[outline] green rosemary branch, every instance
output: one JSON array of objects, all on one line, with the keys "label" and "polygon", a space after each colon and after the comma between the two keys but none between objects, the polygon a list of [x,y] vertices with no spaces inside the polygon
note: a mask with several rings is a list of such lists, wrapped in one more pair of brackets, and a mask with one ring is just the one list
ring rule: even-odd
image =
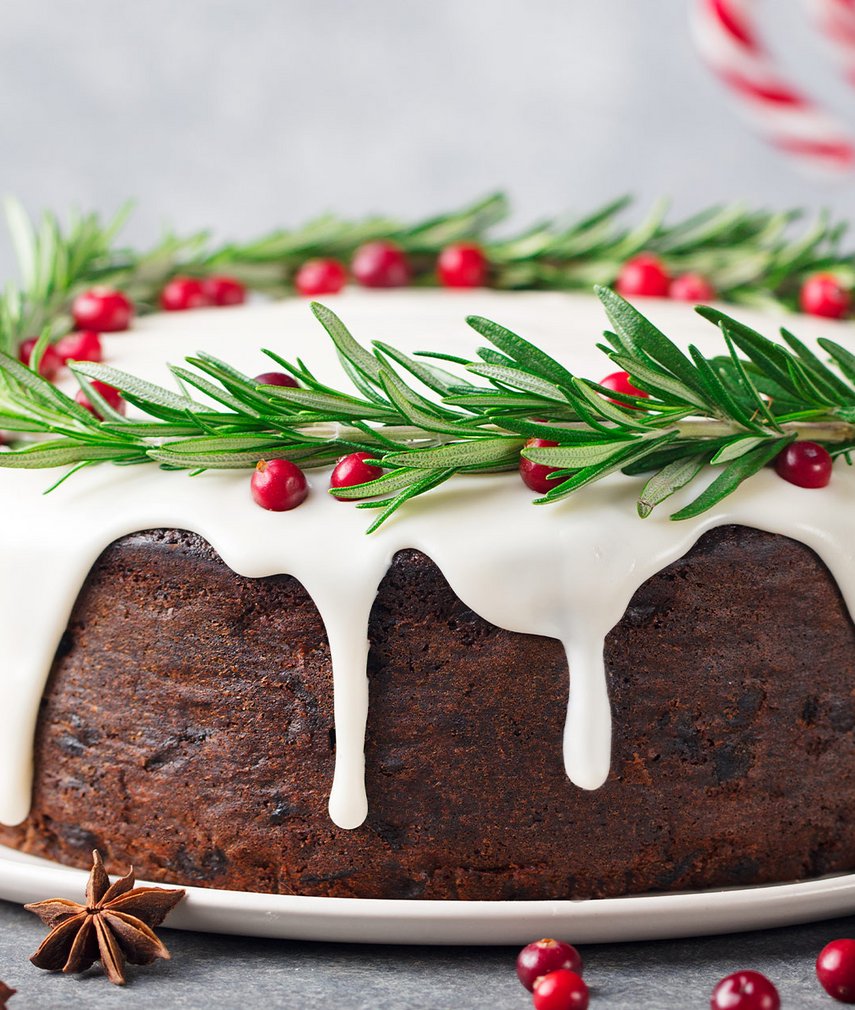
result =
[{"label": "green rosemary branch", "polygon": [[[313,311],[330,336],[357,393],[343,392],[320,382],[302,362],[291,363],[270,351],[264,352],[299,380],[300,388],[260,385],[222,360],[202,352],[171,368],[180,388],[177,393],[102,364],[76,362],[71,370],[105,419],[98,421],[65,393],[0,351],[0,428],[39,436],[28,445],[0,454],[0,466],[24,468],[71,466],[70,472],[106,460],[122,465],[156,462],[165,468],[191,470],[253,467],[260,458],[285,457],[305,468],[329,465],[344,452],[367,451],[384,472],[377,480],[332,492],[379,513],[369,529],[374,530],[409,500],[458,475],[516,470],[521,456],[553,468],[553,487],[536,502],[548,505],[614,472],[650,475],[637,500],[642,518],[712,466],[718,476],[672,519],[688,519],[714,506],[794,440],[809,439],[826,445],[835,457],[855,451],[855,355],[827,338],[820,341],[827,363],[786,329],[776,343],[716,309],[701,306],[697,311],[721,330],[725,355],[708,359],[694,346],[685,353],[630,304],[609,289],[597,289],[611,325],[601,350],[648,396],[625,396],[576,375],[536,346],[491,320],[470,316],[469,325],[488,342],[473,359],[453,358],[455,371],[446,370],[448,355],[409,355],[381,341],[363,348],[331,310],[314,302]],[[94,379],[116,387],[144,416],[125,419],[98,396]],[[556,442],[555,446],[526,445],[534,437]]]},{"label": "green rosemary branch", "polygon": [[246,243],[214,244],[208,231],[182,237],[169,233],[150,250],[138,251],[115,243],[132,207],[126,204],[113,219],[103,226],[96,215],[72,215],[65,230],[54,215],[46,212],[37,226],[32,224],[19,202],[6,200],[7,221],[19,265],[20,285],[8,285],[0,299],[0,348],[13,354],[23,338],[40,334],[49,324],[52,339],[62,335],[72,324],[67,312],[76,293],[98,284],[120,287],[142,313],[155,309],[162,286],[174,275],[203,276],[226,272],[254,290],[276,297],[293,293],[292,278],[301,264],[314,257],[338,257],[346,261],[361,244],[382,237],[396,242],[412,257],[417,273],[431,274],[438,252],[449,243],[462,240],[479,241],[487,229],[506,217],[508,203],[502,194],[493,194],[455,211],[410,224],[379,216],[352,223],[327,214],[293,230],[278,229]]},{"label": "green rosemary branch", "polygon": [[254,290],[276,297],[292,293],[293,276],[301,264],[312,257],[334,257],[347,261],[362,243],[379,238],[393,239],[409,255],[416,285],[434,285],[436,258],[443,247],[458,240],[479,242],[489,263],[489,284],[502,289],[590,290],[592,284],[612,285],[623,262],[643,250],[657,254],[672,274],[696,270],[709,280],[721,296],[731,302],[795,308],[801,281],[816,271],[832,271],[847,288],[855,285],[855,252],[843,248],[844,225],[822,215],[801,234],[796,230],[800,212],[751,211],[739,205],[715,206],[678,222],[667,222],[663,203],[634,227],[623,223],[629,200],[622,198],[578,219],[546,221],[504,237],[495,231],[508,215],[508,202],[502,194],[493,194],[458,210],[409,224],[383,216],[353,222],[327,215],[292,230],[278,229],[250,242],[215,244],[207,231],[184,237],[168,234],[150,250],[136,251],[117,242],[131,208],[127,206],[105,225],[93,214],[72,216],[65,228],[48,212],[35,227],[17,202],[6,202],[9,227],[20,265],[20,284],[7,286],[0,300],[0,348],[14,355],[20,342],[49,328],[51,340],[61,336],[70,326],[68,311],[74,295],[98,283],[120,287],[143,313],[155,307],[164,282],[177,274],[202,276],[216,272],[232,275]]}]

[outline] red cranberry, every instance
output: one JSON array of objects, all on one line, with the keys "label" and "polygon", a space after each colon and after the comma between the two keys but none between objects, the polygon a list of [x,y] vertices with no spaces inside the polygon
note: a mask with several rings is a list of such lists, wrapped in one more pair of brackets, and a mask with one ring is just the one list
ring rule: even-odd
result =
[{"label": "red cranberry", "polygon": [[[126,404],[120,393],[116,388],[98,380],[90,380],[92,387],[112,408],[122,414],[126,412]],[[82,388],[75,396],[77,402],[97,418],[103,420],[102,416],[95,405],[94,406]]]},{"label": "red cranberry", "polygon": [[438,278],[443,286],[455,288],[472,288],[484,286],[487,280],[488,264],[485,254],[480,246],[468,243],[455,243],[444,248],[438,257],[437,268]]},{"label": "red cranberry", "polygon": [[310,297],[337,293],[344,287],[347,281],[347,274],[344,266],[338,261],[334,259],[311,259],[301,265],[296,274],[294,281],[295,288],[299,294]]},{"label": "red cranberry", "polygon": [[211,304],[202,280],[196,278],[182,277],[175,277],[166,284],[161,292],[160,301],[161,307],[166,311],[182,311],[205,307]]},{"label": "red cranberry", "polygon": [[[63,361],[53,346],[49,345],[45,348],[40,361],[38,372],[43,378],[53,381],[63,366]],[[29,338],[22,342],[19,348],[19,360],[29,368],[33,350],[37,342],[37,338]]]},{"label": "red cranberry", "polygon": [[525,988],[532,992],[536,979],[558,969],[568,969],[581,975],[583,966],[582,958],[576,948],[568,943],[549,938],[544,938],[529,944],[521,950],[517,958],[516,969],[520,981]]},{"label": "red cranberry", "polygon": [[377,466],[366,464],[365,460],[377,457],[368,452],[358,451],[340,458],[332,472],[330,479],[331,488],[350,487],[377,479],[383,475],[383,469]]},{"label": "red cranberry", "polygon": [[667,297],[669,292],[670,278],[664,266],[656,256],[648,253],[642,253],[625,262],[619,272],[615,284],[616,290],[625,297],[638,296],[650,296]]},{"label": "red cranberry", "polygon": [[216,306],[230,306],[244,303],[246,299],[246,287],[238,280],[229,276],[215,275],[203,280],[203,290],[209,304]]},{"label": "red cranberry", "polygon": [[259,461],[251,479],[251,493],[256,504],[265,509],[278,512],[290,510],[300,505],[308,495],[308,486],[304,474],[295,464],[283,459],[274,459],[267,461]]},{"label": "red cranberry", "polygon": [[253,381],[259,385],[271,385],[298,388],[298,381],[292,376],[284,372],[276,371],[257,374]]},{"label": "red cranberry", "polygon": [[670,284],[668,294],[672,299],[693,302],[704,302],[715,298],[716,292],[712,285],[701,274],[690,272],[675,278]]},{"label": "red cranberry", "polygon": [[779,476],[791,483],[804,488],[819,488],[827,486],[831,478],[833,459],[822,445],[808,441],[798,441],[790,444],[775,458],[775,469]]},{"label": "red cranberry", "polygon": [[[536,463],[521,456],[519,466],[519,472],[524,483],[532,490],[542,494],[546,493],[557,485],[555,481],[546,478],[558,468]],[[550,447],[558,445],[557,442],[539,438],[531,438],[526,441],[526,447]]]},{"label": "red cranberry", "polygon": [[767,977],[757,971],[745,970],[731,974],[720,981],[714,988],[710,1002],[711,1010],[780,1010],[780,999],[777,989]]},{"label": "red cranberry", "polygon": [[[650,397],[648,393],[639,389],[632,384],[628,373],[624,371],[617,371],[608,375],[601,379],[599,384],[611,390],[625,395],[645,398]],[[610,402],[619,403],[619,401],[613,400]]]},{"label": "red cranberry", "polygon": [[803,312],[812,315],[838,319],[846,316],[849,312],[852,304],[850,293],[835,276],[827,274],[815,274],[804,281],[800,293],[800,305]]},{"label": "red cranberry", "polygon": [[103,356],[101,340],[97,332],[90,330],[84,330],[70,333],[60,339],[55,346],[55,350],[64,363],[70,360],[79,361],[101,362]]},{"label": "red cranberry", "polygon": [[818,956],[816,963],[816,971],[818,979],[824,990],[832,997],[841,1002],[849,1004],[855,1003],[855,939],[838,939],[827,944]]},{"label": "red cranberry", "polygon": [[536,1010],[587,1010],[589,1003],[589,990],[581,976],[572,970],[557,969],[536,980],[533,992],[533,1003]]},{"label": "red cranberry", "polygon": [[78,330],[92,330],[98,332],[114,332],[128,329],[133,315],[133,305],[123,293],[107,287],[99,286],[77,295],[72,302],[72,315]]},{"label": "red cranberry", "polygon": [[411,274],[409,262],[403,250],[393,242],[381,240],[364,243],[356,250],[351,263],[351,271],[354,277],[361,285],[372,288],[388,288],[405,286],[410,282]]}]

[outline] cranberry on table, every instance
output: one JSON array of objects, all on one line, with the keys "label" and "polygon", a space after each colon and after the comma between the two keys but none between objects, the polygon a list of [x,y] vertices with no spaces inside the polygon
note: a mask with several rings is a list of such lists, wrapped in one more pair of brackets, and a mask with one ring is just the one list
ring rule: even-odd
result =
[{"label": "cranberry on table", "polygon": [[[629,372],[624,371],[617,371],[608,375],[601,379],[599,385],[618,393],[625,395],[646,398],[650,397],[648,393],[635,387],[630,380]],[[612,400],[611,402],[619,403],[619,401]]]},{"label": "cranberry on table", "polygon": [[311,259],[302,264],[295,275],[294,284],[295,288],[299,294],[310,297],[314,296],[338,293],[345,285],[347,281],[347,274],[344,266],[338,261],[334,259]]},{"label": "cranberry on table", "polygon": [[406,254],[399,246],[389,240],[378,240],[363,244],[355,251],[351,264],[351,272],[360,285],[372,288],[389,288],[406,286],[411,280],[411,269]]},{"label": "cranberry on table", "polygon": [[[44,378],[50,381],[56,378],[63,365],[63,360],[52,345],[48,345],[44,350],[39,365],[38,373]],[[34,349],[38,339],[34,337],[24,340],[19,347],[19,360],[25,365],[29,367]]]},{"label": "cranberry on table", "polygon": [[230,306],[244,303],[246,299],[246,287],[237,279],[223,275],[214,275],[203,279],[203,290],[209,304],[216,306]]},{"label": "cranberry on table", "polygon": [[668,297],[671,279],[666,269],[658,257],[648,253],[642,253],[626,261],[620,269],[615,284],[616,290],[625,297],[636,296]]},{"label": "cranberry on table", "polygon": [[[122,414],[126,412],[126,404],[118,389],[98,380],[90,380],[91,386],[112,408]],[[76,402],[82,406],[97,418],[103,420],[102,416],[98,409],[89,399],[82,388],[76,395]]]},{"label": "cranberry on table", "polygon": [[818,956],[816,963],[817,978],[825,991],[837,1001],[848,1004],[855,1004],[855,939],[838,939],[827,944]]},{"label": "cranberry on table", "polygon": [[121,292],[108,287],[99,286],[79,294],[73,299],[71,311],[77,330],[92,330],[98,332],[115,332],[127,329],[132,321],[133,307],[129,299]]},{"label": "cranberry on table", "polygon": [[727,976],[716,985],[713,991],[710,1004],[711,1010],[780,1010],[780,999],[777,989],[769,979],[761,973],[750,970],[743,970]]},{"label": "cranberry on table", "polygon": [[835,276],[827,274],[816,274],[806,279],[801,288],[800,295],[800,307],[805,314],[837,319],[845,317],[850,311],[852,304],[851,294]]},{"label": "cranberry on table", "polygon": [[256,504],[267,510],[280,512],[290,510],[300,505],[305,499],[308,493],[308,485],[304,474],[296,465],[284,459],[259,460],[251,479],[251,493]]},{"label": "cranberry on table", "polygon": [[272,371],[259,374],[255,376],[253,381],[260,385],[271,385],[296,388],[298,387],[298,382],[294,377],[287,373],[279,371]]},{"label": "cranberry on table", "polygon": [[330,487],[335,488],[350,487],[377,479],[383,475],[382,467],[367,464],[365,460],[376,458],[371,452],[357,451],[340,458],[332,472],[330,479]]},{"label": "cranberry on table", "polygon": [[557,969],[534,981],[533,1003],[536,1010],[586,1010],[589,1004],[589,991],[587,985],[577,972],[566,969]]},{"label": "cranberry on table", "polygon": [[99,334],[92,330],[82,330],[70,333],[58,340],[54,346],[56,351],[63,363],[73,360],[79,361],[102,362],[103,350]]},{"label": "cranberry on table", "polygon": [[186,277],[175,277],[166,284],[161,292],[160,301],[161,308],[166,311],[184,311],[209,306],[211,302],[206,292],[205,283],[201,279]]},{"label": "cranberry on table", "polygon": [[[532,490],[542,494],[546,493],[557,485],[556,481],[548,479],[549,475],[556,471],[559,467],[552,467],[534,462],[521,456],[519,466],[519,473],[524,483]],[[558,446],[557,442],[536,437],[526,440],[526,447],[549,447]]]},{"label": "cranberry on table", "polygon": [[702,302],[711,300],[715,297],[716,291],[706,278],[696,272],[690,272],[677,277],[670,283],[668,294],[672,299],[693,302]]},{"label": "cranberry on table", "polygon": [[440,282],[443,286],[455,288],[474,288],[484,286],[488,276],[488,261],[481,247],[471,243],[455,243],[444,248],[439,255],[437,263],[437,274]]},{"label": "cranberry on table", "polygon": [[809,441],[795,441],[788,446],[775,458],[775,469],[779,476],[791,483],[804,488],[819,488],[827,486],[831,478],[833,460],[829,453],[822,445]]},{"label": "cranberry on table", "polygon": [[571,944],[550,938],[543,938],[527,945],[519,953],[516,963],[516,970],[521,983],[528,991],[533,991],[536,980],[540,977],[558,969],[568,969],[581,975],[583,967],[582,959],[577,949]]}]

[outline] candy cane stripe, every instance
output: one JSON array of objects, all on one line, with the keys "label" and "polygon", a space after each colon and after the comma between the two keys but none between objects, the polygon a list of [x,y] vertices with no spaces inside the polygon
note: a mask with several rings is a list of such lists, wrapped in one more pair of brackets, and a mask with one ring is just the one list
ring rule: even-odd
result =
[{"label": "candy cane stripe", "polygon": [[[763,43],[752,16],[757,0],[694,0],[693,25],[696,42],[705,61],[738,101],[740,107],[759,127],[768,142],[808,166],[847,172],[855,169],[855,145],[847,128],[787,79]],[[847,78],[855,85],[855,0],[809,0],[826,32],[834,41],[844,59]]]},{"label": "candy cane stripe", "polygon": [[774,141],[776,146],[793,154],[803,155],[825,161],[826,160],[840,167],[851,168],[855,163],[855,151],[850,145],[843,143],[810,142],[805,140],[782,138]]},{"label": "candy cane stripe", "polygon": [[719,76],[733,88],[744,94],[752,96],[764,102],[768,102],[778,105],[806,106],[805,99],[796,92],[784,85],[773,84],[767,85],[758,84],[746,78],[735,72],[720,72]]},{"label": "candy cane stripe", "polygon": [[758,43],[747,22],[724,0],[709,0],[711,6],[722,27],[738,42],[752,49],[758,49]]}]

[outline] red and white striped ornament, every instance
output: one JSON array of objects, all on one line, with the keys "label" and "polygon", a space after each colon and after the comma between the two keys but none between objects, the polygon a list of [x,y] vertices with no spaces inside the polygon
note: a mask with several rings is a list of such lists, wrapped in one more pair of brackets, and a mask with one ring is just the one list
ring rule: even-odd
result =
[{"label": "red and white striped ornament", "polygon": [[[805,93],[784,74],[765,46],[755,20],[756,0],[695,0],[693,26],[697,46],[708,65],[729,88],[741,107],[771,144],[793,156],[804,166],[838,174],[855,170],[855,141],[845,126]],[[849,40],[846,57],[848,73],[855,85],[855,0],[810,0],[821,9],[821,23],[840,49],[844,45],[838,26],[845,24]]]},{"label": "red and white striped ornament", "polygon": [[820,28],[827,37],[836,51],[844,77],[849,84],[855,87],[855,0],[808,0],[809,5]]}]

